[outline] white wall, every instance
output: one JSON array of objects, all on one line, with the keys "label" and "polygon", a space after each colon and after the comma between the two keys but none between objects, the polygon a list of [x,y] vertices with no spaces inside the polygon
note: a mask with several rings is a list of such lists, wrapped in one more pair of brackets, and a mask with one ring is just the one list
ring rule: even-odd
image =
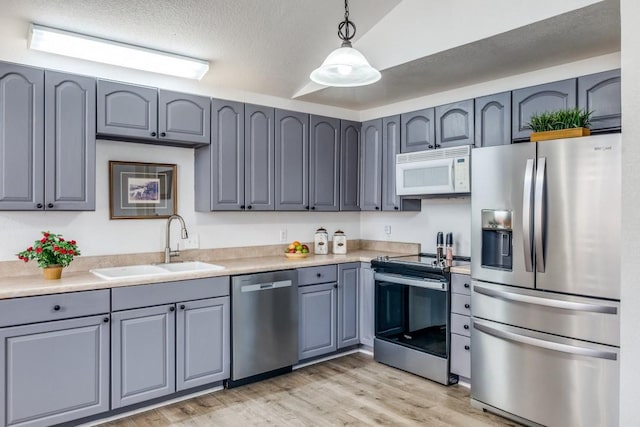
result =
[{"label": "white wall", "polygon": [[640,14],[640,3],[636,0],[621,0],[622,93],[623,126],[622,195],[622,218],[621,267],[622,283],[621,306],[621,374],[620,403],[620,426],[638,425],[638,410],[640,375],[638,365],[640,358],[640,336],[637,331],[640,320],[640,247],[640,192],[638,189],[640,181],[640,145],[638,139],[640,132],[640,43],[640,32],[636,19]]}]

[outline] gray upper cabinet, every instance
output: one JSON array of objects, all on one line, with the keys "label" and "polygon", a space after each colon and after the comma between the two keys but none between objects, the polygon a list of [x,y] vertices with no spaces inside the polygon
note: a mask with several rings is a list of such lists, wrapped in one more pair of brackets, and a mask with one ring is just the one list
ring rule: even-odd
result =
[{"label": "gray upper cabinet", "polygon": [[319,356],[337,350],[336,327],[337,283],[331,283],[325,284],[302,286],[298,288],[299,304],[299,360]]},{"label": "gray upper cabinet", "polygon": [[337,349],[359,344],[359,288],[360,262],[338,265],[338,311],[337,326],[338,330],[337,345]]},{"label": "gray upper cabinet", "polygon": [[179,142],[184,142],[190,144],[197,143],[205,145],[210,143],[210,137],[211,103],[208,97],[199,96],[164,90],[158,90],[158,133],[159,141],[168,140]]},{"label": "gray upper cabinet", "polygon": [[190,388],[227,379],[230,373],[230,301],[229,296],[225,297],[178,303],[178,307],[176,319],[176,392]]},{"label": "gray upper cabinet", "polygon": [[276,210],[285,211],[297,211],[309,209],[308,181],[309,177],[308,169],[309,157],[309,115],[304,113],[276,109],[275,150],[276,192],[275,190]]},{"label": "gray upper cabinet", "polygon": [[245,158],[245,197],[246,209],[253,210],[274,210],[275,182],[275,156],[274,127],[275,113],[273,108],[248,104],[245,104],[245,148],[244,152]]},{"label": "gray upper cabinet", "polygon": [[1,425],[31,427],[48,426],[109,411],[109,318],[103,315],[33,324],[0,329],[0,421]]},{"label": "gray upper cabinet", "polygon": [[340,157],[340,120],[332,118],[310,115],[309,160],[309,200],[310,209],[316,211],[339,211]]},{"label": "gray upper cabinet", "polygon": [[0,121],[0,210],[24,210],[43,209],[44,203],[44,70],[4,63],[0,63],[0,110],[2,114]]},{"label": "gray upper cabinet", "polygon": [[45,76],[45,210],[95,210],[96,129],[96,83],[94,78],[66,74],[47,70]]},{"label": "gray upper cabinet", "polygon": [[169,394],[175,392],[175,306],[172,304],[160,306],[116,312],[112,314],[111,383],[112,409],[118,408]]},{"label": "gray upper cabinet", "polygon": [[472,99],[435,107],[435,127],[436,131],[435,148],[443,148],[464,145],[474,145],[474,100]]},{"label": "gray upper cabinet", "polygon": [[382,205],[381,197],[382,177],[382,145],[383,141],[382,132],[382,119],[370,120],[362,124],[361,142],[360,209],[364,211],[371,211],[380,210]]},{"label": "gray upper cabinet", "polygon": [[342,120],[340,124],[341,128],[340,153],[340,211],[359,211],[359,165],[360,145],[361,123]]},{"label": "gray upper cabinet", "polygon": [[485,147],[511,144],[511,92],[505,92],[497,94],[489,95],[475,99],[475,143],[476,147]]},{"label": "gray upper cabinet", "polygon": [[382,141],[382,210],[387,211],[395,211],[400,210],[401,202],[400,197],[396,195],[396,185],[395,166],[396,154],[400,154],[400,128],[401,130],[400,115],[383,118],[382,123],[383,134]]},{"label": "gray upper cabinet", "polygon": [[531,133],[528,123],[533,114],[567,108],[577,107],[577,79],[574,78],[516,90],[512,91],[512,140],[517,141],[527,141]]},{"label": "gray upper cabinet", "polygon": [[401,153],[426,150],[435,148],[435,112],[434,108],[428,108],[422,110],[401,114]]},{"label": "gray upper cabinet", "polygon": [[578,78],[578,106],[583,109],[593,112],[591,118],[592,123],[590,127],[592,132],[605,131],[616,131],[621,129],[621,76],[620,69],[617,69],[590,75],[584,76]]},{"label": "gray upper cabinet", "polygon": [[212,140],[210,153],[211,157],[211,210],[239,210],[245,207],[244,195],[245,191],[244,131],[245,127],[244,120],[244,103],[213,99],[212,104]]},{"label": "gray upper cabinet", "polygon": [[157,139],[158,96],[156,88],[139,86],[104,80],[97,80],[97,134],[126,138]]}]

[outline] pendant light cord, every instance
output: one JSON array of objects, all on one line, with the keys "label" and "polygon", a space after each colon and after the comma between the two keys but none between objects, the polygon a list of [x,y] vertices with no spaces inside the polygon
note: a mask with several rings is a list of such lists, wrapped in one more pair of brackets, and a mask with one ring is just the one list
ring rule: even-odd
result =
[{"label": "pendant light cord", "polygon": [[351,47],[351,43],[350,41],[355,35],[356,31],[356,27],[354,23],[349,20],[349,9],[348,0],[345,0],[345,8],[344,21],[341,22],[338,27],[338,34],[339,38],[343,41],[342,46],[345,47]]}]

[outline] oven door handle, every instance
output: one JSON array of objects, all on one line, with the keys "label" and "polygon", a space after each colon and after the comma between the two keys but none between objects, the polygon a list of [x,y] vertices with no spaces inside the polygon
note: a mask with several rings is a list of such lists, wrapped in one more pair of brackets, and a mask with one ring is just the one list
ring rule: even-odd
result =
[{"label": "oven door handle", "polygon": [[374,277],[375,281],[382,281],[390,283],[405,285],[440,291],[448,291],[448,284],[446,281],[442,281],[430,279],[425,279],[409,278],[406,276],[388,273],[375,273]]}]

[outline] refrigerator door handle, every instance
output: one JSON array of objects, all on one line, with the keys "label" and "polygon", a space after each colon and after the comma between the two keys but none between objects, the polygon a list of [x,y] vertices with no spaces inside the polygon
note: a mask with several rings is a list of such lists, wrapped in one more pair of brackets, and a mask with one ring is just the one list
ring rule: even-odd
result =
[{"label": "refrigerator door handle", "polygon": [[570,354],[610,360],[617,360],[617,354],[613,352],[602,351],[544,340],[493,328],[473,320],[473,326],[475,329],[495,337],[501,339],[550,350]]},{"label": "refrigerator door handle", "polygon": [[490,289],[474,284],[473,291],[490,297],[499,298],[504,300],[537,305],[546,307],[563,309],[575,311],[597,313],[617,315],[617,307],[604,305],[597,305],[593,304],[544,298]]},{"label": "refrigerator door handle", "polygon": [[544,242],[544,215],[546,211],[545,201],[546,173],[546,158],[538,158],[535,185],[535,206],[534,219],[535,241],[536,265],[537,272],[544,273],[545,269]]},{"label": "refrigerator door handle", "polygon": [[527,159],[524,179],[523,198],[522,217],[523,239],[525,262],[525,268],[528,273],[533,271],[531,227],[531,205],[533,186],[534,164],[534,159]]}]

